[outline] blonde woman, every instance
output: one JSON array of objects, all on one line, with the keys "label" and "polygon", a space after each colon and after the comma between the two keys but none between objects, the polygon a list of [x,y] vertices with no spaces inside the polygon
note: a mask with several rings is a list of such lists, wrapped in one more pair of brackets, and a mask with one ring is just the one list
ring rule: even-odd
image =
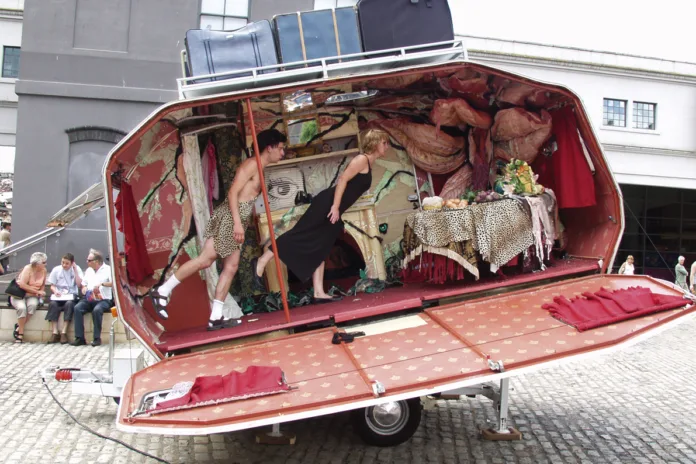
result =
[{"label": "blonde woman", "polygon": [[634,275],[635,270],[634,263],[634,258],[632,255],[628,255],[627,259],[626,260],[621,266],[618,272],[618,274],[623,275]]},{"label": "blonde woman", "polygon": [[[384,155],[389,146],[389,137],[386,132],[372,128],[361,134],[361,153],[353,158],[339,177],[335,187],[331,187],[317,194],[304,214],[293,228],[277,239],[279,257],[294,274],[303,282],[313,277],[314,303],[330,302],[335,300],[323,290],[324,262],[329,255],[331,249],[343,230],[344,225],[340,219],[342,214],[349,208],[370,188],[372,181],[371,167],[376,160]],[[251,263],[255,271],[254,282],[259,289],[263,288],[261,277],[267,264],[273,258],[274,252],[269,248],[260,258],[254,258]]]},{"label": "blonde woman", "polygon": [[31,255],[30,264],[23,268],[16,280],[19,287],[26,292],[25,298],[10,297],[10,302],[17,312],[17,322],[14,335],[15,339],[15,343],[22,343],[25,326],[39,305],[39,299],[45,297],[46,268],[47,256],[41,252],[36,252]]}]

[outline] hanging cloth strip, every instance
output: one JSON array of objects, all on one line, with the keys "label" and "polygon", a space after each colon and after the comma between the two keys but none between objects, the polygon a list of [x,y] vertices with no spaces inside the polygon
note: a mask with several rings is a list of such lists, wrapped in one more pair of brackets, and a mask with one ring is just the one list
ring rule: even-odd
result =
[{"label": "hanging cloth strip", "polygon": [[209,138],[202,159],[202,166],[204,182],[207,194],[209,209],[211,213],[213,209],[213,200],[219,199],[219,184],[217,168],[216,151],[211,138]]},{"label": "hanging cloth strip", "polygon": [[141,224],[140,217],[131,187],[127,182],[122,181],[120,192],[115,202],[116,218],[119,224],[118,230],[124,233],[125,241],[126,268],[129,282],[132,284],[137,284],[141,282],[146,278],[154,273],[147,251],[143,230]]},{"label": "hanging cloth strip", "polygon": [[532,224],[532,234],[534,238],[534,244],[536,257],[538,258],[541,270],[545,270],[544,260],[550,259],[551,250],[557,237],[556,214],[556,203],[555,196],[552,190],[548,189],[541,195],[537,196],[515,196],[513,197],[528,205],[530,212]]}]

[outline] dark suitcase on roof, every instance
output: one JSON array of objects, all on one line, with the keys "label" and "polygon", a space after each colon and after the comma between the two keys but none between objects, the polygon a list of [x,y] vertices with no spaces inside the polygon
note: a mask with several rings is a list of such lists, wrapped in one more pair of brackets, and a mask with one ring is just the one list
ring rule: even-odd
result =
[{"label": "dark suitcase on roof", "polygon": [[327,10],[321,10],[274,16],[273,24],[277,39],[279,56],[282,63],[286,63],[358,53],[362,52],[356,9],[350,7]]},{"label": "dark suitcase on roof", "polygon": [[447,0],[360,0],[357,5],[360,21],[363,48],[366,52],[380,50],[454,40],[454,33],[451,13]]},{"label": "dark suitcase on roof", "polygon": [[[188,60],[188,69],[192,77],[278,64],[278,60],[272,31],[269,22],[265,20],[252,23],[243,28],[233,31],[189,30],[186,34],[186,48]],[[242,77],[239,75],[225,76],[215,80],[227,79],[233,77]],[[212,81],[211,78],[196,80],[196,83]],[[263,72],[273,72],[276,70],[268,70]]]}]

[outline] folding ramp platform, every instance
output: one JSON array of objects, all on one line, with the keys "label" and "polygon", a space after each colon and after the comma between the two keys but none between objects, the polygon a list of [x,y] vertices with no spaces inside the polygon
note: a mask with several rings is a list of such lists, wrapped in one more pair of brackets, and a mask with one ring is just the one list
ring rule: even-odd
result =
[{"label": "folding ramp platform", "polygon": [[[649,288],[654,293],[683,297],[683,293],[663,282],[644,276],[597,275],[566,281],[528,290],[430,309],[417,314],[344,329],[350,333],[361,331],[366,333],[350,343],[332,344],[332,338],[339,329],[330,328],[268,340],[168,358],[133,375],[124,389],[117,419],[118,428],[126,431],[190,435],[227,432],[318,416],[452,390],[498,380],[581,356],[606,351],[626,343],[635,342],[691,315],[695,311],[692,302],[686,299],[681,307],[581,332],[551,316],[542,306],[561,294],[569,298],[588,292],[622,289],[638,286]],[[254,397],[151,415],[144,409],[145,399],[182,381],[194,381],[197,377],[227,374],[231,371],[244,372],[251,366],[280,367],[289,388],[285,392],[259,397]]]}]

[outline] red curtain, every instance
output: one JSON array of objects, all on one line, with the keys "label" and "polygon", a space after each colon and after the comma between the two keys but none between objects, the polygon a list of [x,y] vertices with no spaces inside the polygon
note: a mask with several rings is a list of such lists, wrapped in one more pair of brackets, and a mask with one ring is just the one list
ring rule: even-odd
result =
[{"label": "red curtain", "polygon": [[538,183],[555,191],[559,208],[576,208],[596,205],[594,178],[584,154],[577,128],[577,120],[572,107],[566,106],[552,113],[553,133],[559,149],[549,158],[541,155],[536,158],[532,165],[533,171],[539,175]]},{"label": "red curtain", "polygon": [[545,304],[541,307],[551,312],[552,316],[576,328],[580,331],[583,331],[662,311],[674,309],[685,306],[688,302],[683,297],[652,293],[650,289],[642,287],[628,287],[630,288],[617,290],[610,292],[603,288],[599,291],[594,293],[585,292],[580,296],[569,300],[563,296],[554,297],[553,303]]},{"label": "red curtain", "polygon": [[141,224],[140,218],[134,198],[131,186],[127,182],[121,181],[120,192],[115,202],[116,218],[119,224],[118,230],[124,233],[125,243],[126,266],[128,278],[131,284],[138,284],[154,272],[151,265],[147,251],[143,230]]}]

